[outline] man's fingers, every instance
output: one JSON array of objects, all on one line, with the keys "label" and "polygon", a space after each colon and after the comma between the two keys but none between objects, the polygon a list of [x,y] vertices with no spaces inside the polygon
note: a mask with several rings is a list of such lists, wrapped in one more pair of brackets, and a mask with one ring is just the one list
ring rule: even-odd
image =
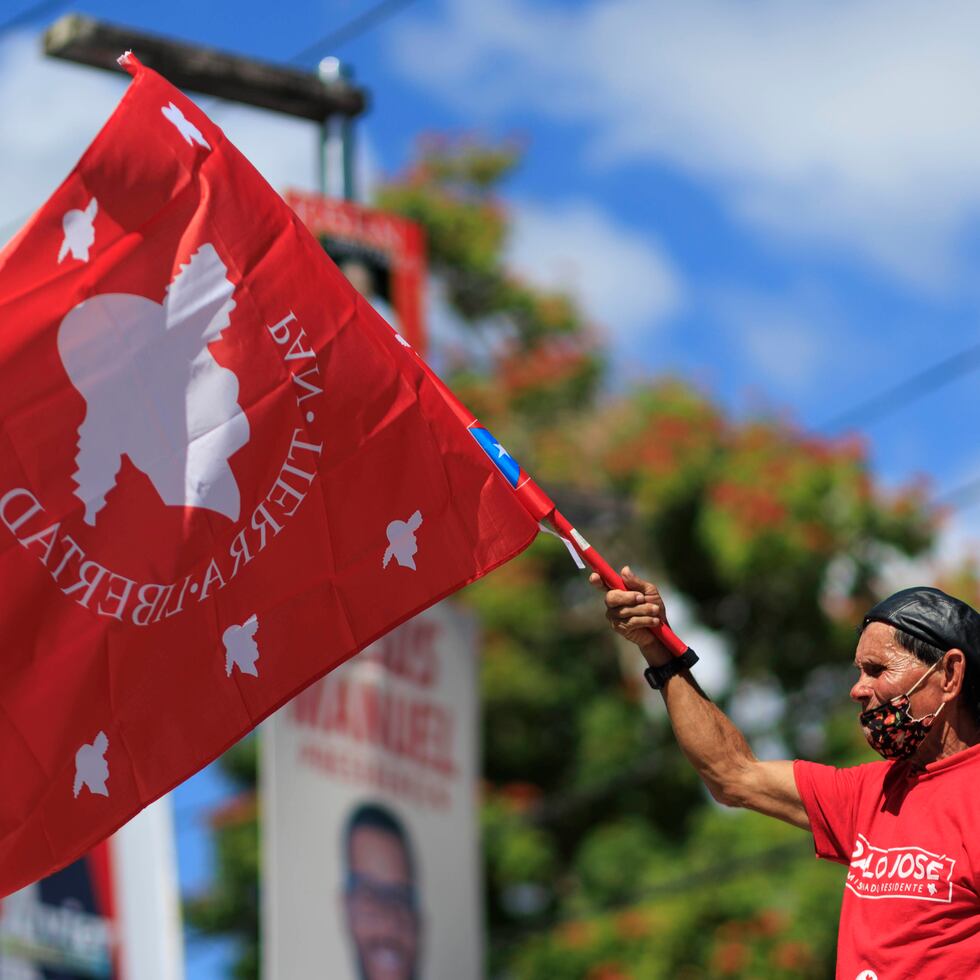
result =
[{"label": "man's fingers", "polygon": [[607,616],[612,619],[622,620],[637,615],[661,616],[663,613],[663,608],[661,604],[644,600],[641,602],[634,602],[624,606],[612,605],[607,608]]},{"label": "man's fingers", "polygon": [[663,611],[661,606],[651,603],[644,603],[638,605],[611,610],[612,615],[616,616],[621,620],[629,619],[638,616],[661,617]]},{"label": "man's fingers", "polygon": [[645,601],[645,595],[633,591],[611,590],[606,593],[605,601],[608,608],[616,608],[624,606],[634,606]]},{"label": "man's fingers", "polygon": [[[661,603],[650,601],[648,597],[633,593],[624,593],[620,594],[608,593],[607,598],[607,615],[611,618],[622,619],[637,615],[662,616],[664,611]],[[625,601],[620,600],[619,595],[627,596]]]},{"label": "man's fingers", "polygon": [[617,632],[628,632],[634,630],[657,628],[662,624],[662,617],[654,613],[645,613],[621,617],[614,611],[609,611],[606,616],[611,627]]},{"label": "man's fingers", "polygon": [[644,596],[649,600],[659,600],[660,596],[659,591],[654,584],[645,580],[634,574],[629,566],[624,566],[621,573],[622,578],[627,590],[632,591],[636,591]]},{"label": "man's fingers", "polygon": [[625,624],[631,624],[638,620],[645,620],[641,625],[646,626],[652,624],[659,625],[663,618],[662,611],[659,607],[647,605],[625,609],[611,609],[607,611],[606,618],[615,629]]},{"label": "man's fingers", "polygon": [[[627,589],[613,589],[606,591],[605,600],[607,609],[606,617],[611,627],[617,632],[631,638],[630,634],[652,630],[656,630],[666,623],[662,602],[658,591],[654,585],[638,578],[627,565],[622,570],[622,577]],[[593,572],[589,580],[592,585],[603,590],[605,586],[600,575]]]},{"label": "man's fingers", "polygon": [[627,620],[619,621],[614,624],[615,628],[622,632],[630,632],[636,630],[649,630],[659,628],[662,622],[661,617],[649,616],[636,616],[631,617]]},{"label": "man's fingers", "polygon": [[625,566],[622,570],[621,574],[625,584],[628,589],[636,590],[646,594],[656,593],[656,588],[653,584],[642,579],[635,575],[629,566]]}]

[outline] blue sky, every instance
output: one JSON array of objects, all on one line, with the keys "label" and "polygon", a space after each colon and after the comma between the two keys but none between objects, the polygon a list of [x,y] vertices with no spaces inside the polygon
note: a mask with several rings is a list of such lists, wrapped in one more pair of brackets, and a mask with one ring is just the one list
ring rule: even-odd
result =
[{"label": "blue sky", "polygon": [[[648,0],[417,0],[338,51],[372,93],[374,108],[361,127],[361,169],[368,183],[405,165],[419,132],[448,130],[519,136],[527,143],[527,159],[505,188],[515,224],[508,251],[516,269],[541,282],[575,291],[610,343],[617,384],[662,371],[682,372],[738,414],[766,408],[813,429],[932,365],[980,343],[980,99],[980,61],[976,54],[980,7],[960,0],[849,0],[652,2]],[[39,30],[67,5],[0,35],[0,237],[6,238],[59,182],[109,113],[125,86],[123,77],[44,60],[39,53]],[[221,0],[148,4],[90,0],[73,9],[135,28],[281,62],[373,6],[363,0],[318,3],[296,0],[286,7]],[[980,475],[980,444],[972,426],[980,414],[979,369],[921,396],[911,381],[884,415],[861,424],[877,475],[890,486],[925,473],[939,496]],[[315,135],[312,126],[208,100],[208,110],[275,186],[314,187]],[[206,774],[177,794],[184,880],[197,884],[207,866],[199,846],[200,809],[222,789]],[[939,544],[944,558],[978,553],[980,499],[952,515]],[[215,976],[214,952],[193,955],[190,977]],[[4,0],[0,24],[32,4]]]}]

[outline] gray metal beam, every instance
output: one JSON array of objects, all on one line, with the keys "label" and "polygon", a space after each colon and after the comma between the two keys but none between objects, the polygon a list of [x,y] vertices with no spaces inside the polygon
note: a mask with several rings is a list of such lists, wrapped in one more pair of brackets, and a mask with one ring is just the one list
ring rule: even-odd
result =
[{"label": "gray metal beam", "polygon": [[178,87],[318,122],[337,116],[353,119],[369,107],[366,92],[343,77],[324,80],[315,72],[302,71],[135,31],[76,14],[68,14],[56,21],[44,34],[44,50],[49,56],[119,72],[117,58],[128,49],[145,65],[157,71]]}]

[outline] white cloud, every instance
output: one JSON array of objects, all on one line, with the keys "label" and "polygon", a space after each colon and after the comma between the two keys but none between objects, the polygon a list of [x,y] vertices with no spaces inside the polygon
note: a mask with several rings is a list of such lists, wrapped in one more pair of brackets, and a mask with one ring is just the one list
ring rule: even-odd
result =
[{"label": "white cloud", "polygon": [[879,590],[884,594],[915,586],[935,584],[943,575],[966,564],[976,566],[980,561],[980,505],[950,513],[940,526],[933,548],[924,556],[914,559],[910,559],[894,552],[887,555],[879,579]]},{"label": "white cloud", "polygon": [[[959,499],[950,499],[950,506],[939,528],[932,556],[933,567],[942,568],[958,567],[965,562],[980,564],[980,501],[968,494]],[[975,454],[961,460],[959,464],[944,480],[938,495],[941,501],[945,494],[973,484],[980,472],[980,455]]]},{"label": "white cloud", "polygon": [[8,239],[60,184],[106,119],[125,89],[125,75],[115,78],[103,72],[88,70],[42,58],[38,35],[16,33],[0,44],[0,156],[3,161],[3,179],[0,183],[0,239]]},{"label": "white cloud", "polygon": [[280,115],[273,112],[224,103],[210,103],[206,109],[232,142],[249,160],[273,187],[280,191],[287,187],[308,190],[317,189],[318,151],[318,131],[312,123]]},{"label": "white cloud", "polygon": [[607,163],[652,159],[716,184],[735,213],[772,233],[848,248],[914,283],[936,286],[955,273],[957,236],[980,209],[980,72],[974,41],[980,31],[980,6],[967,0],[851,0],[847,3],[703,0],[651,4],[641,0],[603,0],[571,11],[524,0],[448,0],[442,21],[407,20],[392,35],[392,57],[407,75],[474,115],[486,117],[508,110],[588,124],[593,158]]},{"label": "white cloud", "polygon": [[[41,55],[38,35],[19,32],[0,42],[0,157],[3,161],[3,179],[0,183],[0,241],[6,241],[61,183],[111,114],[126,88],[127,76],[59,62]],[[316,187],[318,130],[313,124],[201,97],[201,106],[276,189],[288,186],[310,189]]]},{"label": "white cloud", "polygon": [[509,267],[539,285],[568,292],[578,300],[592,320],[619,338],[653,328],[680,307],[683,290],[677,273],[662,247],[655,241],[616,222],[609,214],[587,201],[573,201],[551,206],[524,201],[511,205],[512,227],[506,258]]},{"label": "white cloud", "polygon": [[966,562],[980,565],[980,506],[975,504],[952,514],[944,521],[940,531],[935,549],[938,561],[945,567],[955,567]]},{"label": "white cloud", "polygon": [[837,317],[822,297],[806,289],[792,289],[786,294],[770,295],[738,289],[721,290],[710,303],[716,316],[730,336],[730,346],[739,367],[746,378],[764,378],[767,386],[796,398],[811,391],[817,383],[825,383],[825,371],[832,357],[841,357],[842,348],[831,341],[837,330]]}]

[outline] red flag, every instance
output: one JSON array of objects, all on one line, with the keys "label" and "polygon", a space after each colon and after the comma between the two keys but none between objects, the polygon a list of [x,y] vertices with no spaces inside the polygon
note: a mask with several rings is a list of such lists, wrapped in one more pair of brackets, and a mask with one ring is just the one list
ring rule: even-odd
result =
[{"label": "red flag", "polygon": [[296,692],[399,623],[522,551],[552,505],[528,480],[518,489],[493,465],[470,417],[395,332],[361,300],[284,203],[194,104],[132,57],[123,60],[135,78],[117,109],[69,177],[0,257],[0,609],[3,645],[0,651],[0,896],[67,863],[223,751]]}]

